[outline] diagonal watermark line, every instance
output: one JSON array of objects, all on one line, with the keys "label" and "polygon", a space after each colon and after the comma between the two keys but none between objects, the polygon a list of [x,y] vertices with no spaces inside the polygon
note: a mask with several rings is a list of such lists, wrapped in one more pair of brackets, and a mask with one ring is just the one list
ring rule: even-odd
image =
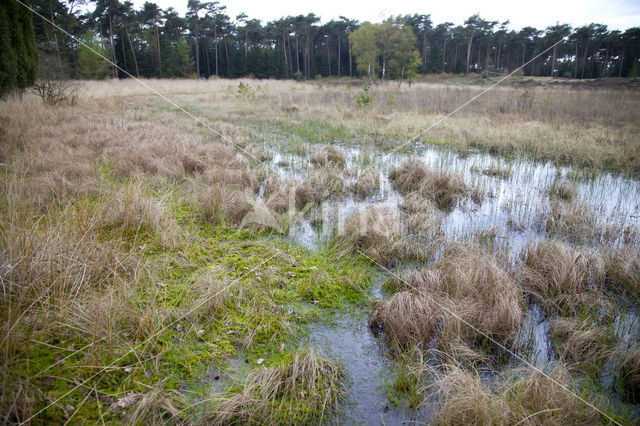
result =
[{"label": "diagonal watermark line", "polygon": [[442,117],[432,124],[392,150],[382,155],[380,159],[374,162],[364,169],[361,173],[364,173],[370,169],[379,165],[389,156],[400,150],[449,118],[500,84],[510,77],[515,73],[523,68],[567,39],[567,37],[561,39],[508,74],[486,88],[453,110]]},{"label": "diagonal watermark line", "polygon": [[271,256],[252,269],[248,271],[240,277],[230,281],[221,289],[209,297],[197,304],[188,311],[177,318],[169,324],[154,333],[146,339],[129,349],[129,350],[106,366],[101,367],[98,371],[85,380],[68,391],[32,415],[27,419],[21,422],[20,426],[28,423],[37,416],[44,411],[57,403],[84,384],[109,368],[113,366],[126,357],[131,353],[140,347],[147,344],[150,340],[155,338],[181,320],[192,313],[197,309],[231,287],[233,285],[239,282],[242,278],[246,277],[261,267],[280,254],[280,249],[275,254]]},{"label": "diagonal watermark line", "polygon": [[[502,349],[522,362],[530,368],[541,374],[553,383],[561,388],[571,395],[598,412],[613,423],[620,426],[623,426],[617,421],[590,402],[586,400],[568,387],[550,376],[541,369],[527,360],[527,359],[511,350],[496,340],[488,334],[480,330],[472,324],[447,307],[438,303],[435,299],[429,298],[442,309],[475,331],[495,344]],[[357,252],[371,261],[371,262],[380,267],[400,281],[408,287],[427,297],[430,296],[423,290],[412,285],[405,280],[395,272],[386,267],[360,250]]]},{"label": "diagonal watermark line", "polygon": [[241,146],[212,127],[206,122],[199,117],[186,110],[186,109],[170,99],[166,96],[129,72],[118,65],[85,43],[62,28],[52,21],[43,16],[21,0],[14,0],[19,4],[28,9],[43,20],[57,29],[75,41],[88,49],[93,53],[113,66],[160,98],[179,110],[189,117],[238,149],[262,165],[271,170],[274,170],[272,166],[262,161]]}]

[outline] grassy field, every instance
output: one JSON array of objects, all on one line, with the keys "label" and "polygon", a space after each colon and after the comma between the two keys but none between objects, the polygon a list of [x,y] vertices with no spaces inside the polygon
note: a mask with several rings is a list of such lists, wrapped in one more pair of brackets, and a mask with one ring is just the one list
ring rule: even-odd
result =
[{"label": "grassy field", "polygon": [[[346,314],[368,325],[385,347],[377,355],[391,366],[381,383],[386,406],[418,421],[443,424],[633,423],[640,411],[640,348],[637,336],[640,295],[640,230],[637,224],[640,162],[640,92],[632,85],[586,83],[580,86],[521,80],[482,93],[492,83],[446,79],[399,86],[392,82],[363,91],[363,81],[322,80],[304,83],[247,80],[143,81],[171,101],[163,100],[135,81],[80,82],[76,104],[50,107],[31,95],[0,102],[0,204],[1,364],[0,412],[4,423],[159,423],[270,424],[340,422],[352,398],[353,374],[339,357],[308,343],[307,337],[320,325],[329,327]],[[541,324],[550,349],[544,366],[533,362],[539,347],[527,333]],[[530,182],[540,192],[533,195],[499,192],[506,183]],[[477,94],[480,98],[451,116],[446,116]],[[373,96],[366,106],[357,106],[357,96]],[[477,226],[455,221],[468,216]]]}]

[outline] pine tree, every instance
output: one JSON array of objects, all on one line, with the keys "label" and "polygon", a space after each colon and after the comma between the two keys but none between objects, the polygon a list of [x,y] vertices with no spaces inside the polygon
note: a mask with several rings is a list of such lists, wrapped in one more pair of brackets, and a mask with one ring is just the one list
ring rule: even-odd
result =
[{"label": "pine tree", "polygon": [[[88,79],[104,79],[109,73],[109,63],[104,59],[108,54],[107,48],[101,45],[93,32],[89,31],[84,35],[82,41],[84,43],[80,46],[77,57],[76,70],[80,77]],[[98,54],[102,55],[103,57],[99,56]]]},{"label": "pine tree", "polygon": [[32,20],[32,15],[29,9],[13,1],[2,1],[0,5],[0,50],[2,54],[0,58],[0,97],[13,90],[21,90],[32,85],[37,75],[38,63]]},{"label": "pine tree", "polygon": [[3,53],[0,56],[0,96],[4,95],[17,86],[17,59],[11,43],[11,39],[7,14],[7,8],[3,7],[0,7],[0,51]]}]

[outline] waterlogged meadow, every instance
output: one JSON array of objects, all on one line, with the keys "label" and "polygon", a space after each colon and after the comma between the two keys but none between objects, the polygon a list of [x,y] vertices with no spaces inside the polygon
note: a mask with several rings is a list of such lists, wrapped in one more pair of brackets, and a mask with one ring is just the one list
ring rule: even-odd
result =
[{"label": "waterlogged meadow", "polygon": [[[640,182],[637,178],[638,97],[633,88],[530,85],[492,90],[459,114],[443,120],[443,116],[483,89],[472,82],[373,86],[367,105],[356,103],[361,81],[303,83],[149,81],[197,119],[128,82],[85,82],[76,105],[45,108],[34,98],[10,99],[0,104],[2,183],[0,242],[2,384],[0,405],[4,423],[80,422],[258,424],[325,423],[368,424],[555,424],[634,423],[640,418]],[[586,104],[595,94],[600,103]]]}]

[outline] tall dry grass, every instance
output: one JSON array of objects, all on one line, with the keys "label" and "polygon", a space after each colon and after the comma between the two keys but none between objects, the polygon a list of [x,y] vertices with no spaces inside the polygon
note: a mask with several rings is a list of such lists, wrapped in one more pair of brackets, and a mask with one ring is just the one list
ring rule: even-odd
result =
[{"label": "tall dry grass", "polygon": [[458,358],[483,358],[474,349],[474,345],[484,342],[487,336],[505,343],[513,342],[519,331],[524,317],[522,296],[512,277],[498,265],[494,258],[482,252],[479,248],[454,245],[445,250],[441,260],[432,269],[408,270],[396,277],[395,288],[399,290],[390,299],[380,302],[375,308],[370,319],[370,325],[380,327],[385,331],[385,336],[390,345],[415,346],[424,350],[429,349],[434,339],[442,351]]},{"label": "tall dry grass", "polygon": [[601,288],[605,278],[605,266],[601,257],[595,253],[572,248],[566,244],[555,240],[546,240],[541,242],[533,243],[526,247],[522,254],[523,262],[521,281],[523,288],[535,298],[549,312],[577,313],[583,309],[609,308],[607,301],[603,298],[600,292],[590,290],[592,285],[595,288]]},{"label": "tall dry grass", "polygon": [[[437,393],[443,402],[434,419],[434,423],[440,425],[457,425],[480,424],[492,425],[513,424],[531,425],[600,424],[604,419],[600,412],[586,404],[557,384],[559,383],[568,389],[577,389],[565,368],[558,367],[547,376],[535,370],[526,370],[505,374],[495,382],[502,383],[492,388],[485,386],[477,373],[464,371],[460,366],[448,365],[443,373],[437,374],[435,382],[431,387],[433,393]],[[597,401],[596,406],[603,406],[602,401]]]},{"label": "tall dry grass", "polygon": [[340,229],[338,238],[340,242],[353,250],[360,250],[368,257],[379,263],[386,264],[404,255],[406,248],[406,241],[402,233],[399,218],[393,211],[385,207],[371,205],[358,208],[345,219]]},{"label": "tall dry grass", "polygon": [[317,355],[312,349],[293,353],[289,358],[285,358],[280,364],[265,368],[261,367],[250,372],[241,393],[236,393],[215,401],[213,412],[208,420],[213,424],[278,424],[294,422],[307,424],[320,422],[328,417],[332,409],[334,409],[341,395],[340,391],[343,374],[340,366],[332,361]]},{"label": "tall dry grass", "polygon": [[432,170],[427,167],[425,163],[417,159],[413,159],[406,162],[391,171],[389,177],[395,188],[404,194],[417,193],[432,200],[442,209],[448,209],[452,207],[455,202],[470,191],[461,176],[451,173],[442,171],[438,172]]},{"label": "tall dry grass", "polygon": [[[241,149],[252,147],[236,127],[216,123],[216,132],[204,131],[187,119],[177,119],[173,113],[152,120],[152,112],[144,108],[127,111],[132,106],[122,99],[111,99],[98,105],[84,100],[77,106],[47,108],[27,97],[0,103],[3,172],[0,181],[0,363],[2,367],[0,406],[2,422],[13,423],[25,422],[38,410],[58,397],[47,395],[49,375],[35,376],[39,369],[58,368],[52,353],[85,347],[75,355],[75,362],[85,366],[75,373],[79,384],[127,353],[139,361],[131,369],[142,368],[145,361],[158,354],[153,336],[182,313],[155,303],[165,264],[154,256],[157,252],[170,251],[195,238],[177,216],[185,206],[183,198],[197,193],[194,211],[202,217],[237,222],[245,192],[252,195],[258,190],[258,181],[250,166],[256,162]],[[179,396],[155,389],[137,397],[124,421],[136,422],[173,418]],[[44,350],[51,353],[51,365],[29,364],[33,359],[42,363]],[[40,415],[55,420],[57,405]],[[191,295],[193,306],[209,293]],[[61,407],[66,416],[73,417],[76,409]],[[151,303],[139,303],[142,297]]]}]

